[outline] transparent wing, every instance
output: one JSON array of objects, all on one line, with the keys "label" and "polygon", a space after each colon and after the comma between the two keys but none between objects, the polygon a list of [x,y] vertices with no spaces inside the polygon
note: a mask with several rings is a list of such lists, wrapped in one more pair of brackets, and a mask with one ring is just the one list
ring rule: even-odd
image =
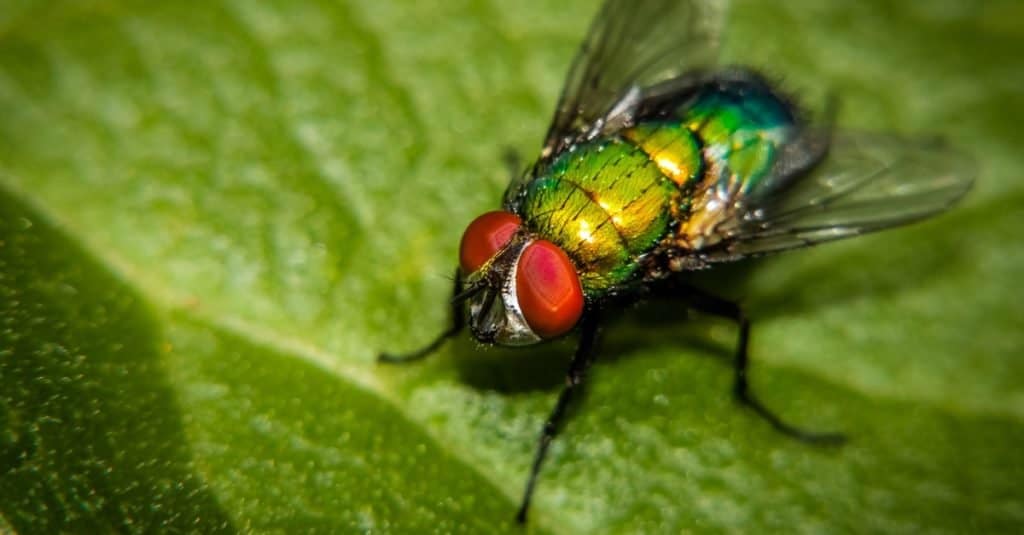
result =
[{"label": "transparent wing", "polygon": [[678,78],[685,73],[711,67],[717,58],[718,46],[725,10],[725,0],[608,0],[594,20],[584,41],[573,62],[546,138],[542,160],[557,154],[613,111],[613,107],[638,104],[646,90]]},{"label": "transparent wing", "polygon": [[716,232],[723,236],[723,240],[702,253],[700,257],[709,262],[734,260],[741,257],[759,255],[858,235],[919,220],[949,208],[970,189],[975,172],[974,160],[939,141],[923,141],[887,135],[836,133],[832,138],[827,157],[809,173],[794,175],[766,183],[763,189],[752,192],[740,202],[733,217],[718,226]]}]

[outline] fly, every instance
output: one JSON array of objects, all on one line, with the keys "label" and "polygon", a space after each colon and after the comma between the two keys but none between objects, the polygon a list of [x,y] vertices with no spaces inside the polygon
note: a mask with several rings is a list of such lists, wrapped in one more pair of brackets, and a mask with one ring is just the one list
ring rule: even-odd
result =
[{"label": "fly", "polygon": [[738,304],[687,284],[686,273],[742,259],[859,235],[920,220],[949,208],[969,190],[974,170],[970,159],[941,143],[882,134],[850,133],[833,129],[834,105],[818,116],[807,114],[754,70],[717,64],[721,10],[698,0],[608,0],[598,14],[572,64],[538,160],[508,186],[500,210],[484,213],[469,224],[462,237],[452,299],[450,327],[422,349],[401,355],[381,354],[381,362],[408,362],[427,356],[464,329],[467,307],[470,332],[481,343],[523,347],[578,332],[580,338],[568,369],[566,384],[541,433],[517,519],[524,522],[542,463],[569,403],[595,359],[594,345],[603,312],[651,297],[672,297],[688,308],[733,320],[739,328],[734,363],[734,392],[738,400],[784,434],[807,442],[838,444],[845,438],[841,434],[809,432],[787,423],[762,404],[747,385],[749,320]]}]

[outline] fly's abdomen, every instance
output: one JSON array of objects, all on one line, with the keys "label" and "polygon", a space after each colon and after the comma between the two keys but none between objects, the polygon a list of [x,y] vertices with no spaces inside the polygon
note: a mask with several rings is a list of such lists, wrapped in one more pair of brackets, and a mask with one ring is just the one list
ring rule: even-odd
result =
[{"label": "fly's abdomen", "polygon": [[719,188],[750,191],[766,176],[775,160],[777,151],[793,134],[794,118],[789,105],[776,95],[762,81],[746,81],[723,86],[714,86],[701,93],[682,113],[683,122],[700,140],[709,171],[704,178]]},{"label": "fly's abdomen", "polygon": [[583,144],[560,156],[547,170],[528,185],[518,206],[527,227],[562,247],[577,265],[582,286],[589,295],[595,295],[629,279],[638,269],[638,257],[649,250],[666,235],[671,218],[669,208],[678,190],[644,151],[631,144],[614,139]]},{"label": "fly's abdomen", "polygon": [[795,118],[789,104],[776,94],[761,80],[752,79],[722,84],[711,84],[680,111],[681,123],[692,135],[700,150],[703,167],[701,175],[693,181],[686,195],[687,205],[681,217],[674,241],[677,247],[696,249],[715,243],[719,238],[715,232],[717,226],[731,214],[735,203],[760,185],[771,172],[782,146],[793,138],[795,130]]},{"label": "fly's abdomen", "polygon": [[680,107],[673,117],[644,122],[622,132],[623,137],[640,148],[679,189],[678,201],[670,206],[672,216],[678,224],[674,235],[669,237],[666,246],[674,248],[697,249],[716,241],[715,229],[729,214],[734,202],[756,188],[770,174],[780,149],[793,135],[795,123],[790,106],[759,79],[751,78],[733,81],[710,83]]}]

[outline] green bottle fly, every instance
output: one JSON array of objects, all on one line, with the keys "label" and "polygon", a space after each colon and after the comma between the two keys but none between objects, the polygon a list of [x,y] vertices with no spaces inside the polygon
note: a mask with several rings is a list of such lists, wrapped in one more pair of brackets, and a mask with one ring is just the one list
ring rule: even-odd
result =
[{"label": "green bottle fly", "polygon": [[542,431],[517,519],[524,522],[540,468],[568,405],[595,358],[595,344],[603,312],[649,298],[675,298],[681,307],[733,320],[740,329],[733,367],[736,399],[782,433],[807,442],[841,444],[841,434],[808,432],[786,422],[764,406],[747,386],[749,321],[739,305],[688,283],[687,272],[733,261],[859,235],[923,219],[951,207],[970,189],[974,168],[971,159],[939,142],[875,133],[850,133],[834,130],[832,106],[815,115],[801,111],[774,86],[750,69],[717,64],[723,3],[706,0],[607,0],[572,65],[538,160],[506,190],[502,209],[483,214],[470,223],[462,237],[451,303],[452,325],[427,346],[403,355],[381,354],[382,362],[405,362],[425,357],[467,326],[480,343],[522,347],[578,332],[580,341],[569,365],[565,386]]},{"label": "green bottle fly", "polygon": [[728,214],[727,205],[716,200],[741,198],[769,173],[781,148],[795,132],[795,118],[788,104],[755,75],[736,72],[727,80],[710,81],[674,111],[675,118],[643,121],[614,135],[582,143],[559,155],[548,167],[508,196],[505,209],[520,216],[527,228],[559,245],[575,263],[585,295],[593,300],[636,279],[661,278],[669,271],[682,271],[688,264],[666,259],[666,255],[699,250],[715,240],[714,229]]}]

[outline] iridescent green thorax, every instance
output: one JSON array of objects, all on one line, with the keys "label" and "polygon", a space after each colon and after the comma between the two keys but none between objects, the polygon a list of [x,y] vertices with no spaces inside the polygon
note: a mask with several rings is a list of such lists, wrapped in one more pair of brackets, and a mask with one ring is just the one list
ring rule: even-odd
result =
[{"label": "iridescent green thorax", "polygon": [[528,185],[519,207],[527,227],[562,247],[577,264],[582,286],[589,296],[628,280],[637,269],[639,256],[652,248],[666,233],[670,219],[669,206],[676,189],[644,152],[631,144],[615,139],[605,139],[581,145],[557,158],[542,176],[535,179]]},{"label": "iridescent green thorax", "polygon": [[642,274],[641,260],[657,249],[696,250],[715,241],[714,229],[733,208],[720,199],[740,199],[755,188],[770,172],[780,148],[793,136],[794,118],[788,104],[760,84],[709,85],[680,107],[675,116],[642,122],[620,132],[617,136],[580,144],[558,156],[516,196],[512,207],[530,230],[559,245],[577,265],[584,292],[593,298]]}]

